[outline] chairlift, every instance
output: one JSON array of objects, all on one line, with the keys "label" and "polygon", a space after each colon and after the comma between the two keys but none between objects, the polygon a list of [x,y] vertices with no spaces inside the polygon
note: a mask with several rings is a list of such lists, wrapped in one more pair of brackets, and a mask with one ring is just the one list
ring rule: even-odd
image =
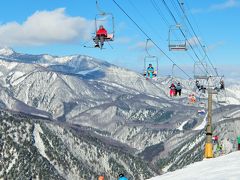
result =
[{"label": "chairlift", "polygon": [[223,118],[228,119],[232,118],[232,116],[226,115],[224,115]]},{"label": "chairlift", "polygon": [[150,41],[150,39],[147,39],[145,47],[145,50],[147,54],[144,58],[144,76],[148,78],[148,76],[147,68],[149,64],[152,64],[153,69],[154,67],[154,71],[153,73],[149,75],[150,78],[156,78],[158,74],[158,57],[156,56],[150,55],[149,51],[148,50],[148,41]]},{"label": "chairlift", "polygon": [[[226,104],[227,102],[227,96],[226,91],[224,88],[221,92],[221,90],[218,91],[217,102],[220,104]],[[219,98],[219,97],[222,93],[223,97],[220,101]]]},{"label": "chairlift", "polygon": [[[227,99],[225,88],[224,85],[223,77],[225,76],[216,76],[213,83],[214,83],[214,91],[218,92],[214,94],[217,94],[217,102],[220,104],[226,104],[227,102],[226,98]],[[220,100],[219,97],[222,96],[222,97]]]},{"label": "chairlift", "polygon": [[221,104],[225,104],[227,102],[224,100],[218,100],[218,103]]},{"label": "chairlift", "polygon": [[204,102],[204,93],[200,93],[200,95],[198,97],[198,102],[199,100],[198,106],[202,108],[206,108],[207,106],[206,102]]},{"label": "chairlift", "polygon": [[223,75],[221,76],[217,76],[216,80],[216,84],[217,84],[215,88],[220,92],[220,91],[224,91],[225,89],[225,87],[223,79],[224,76]]},{"label": "chairlift", "polygon": [[204,108],[206,108],[206,103],[203,102],[199,102],[198,106],[199,104],[199,107]]},{"label": "chairlift", "polygon": [[181,26],[182,25],[178,24],[176,25],[170,26],[168,36],[168,41],[169,51],[187,51],[187,45],[185,37],[184,39],[179,39],[173,38],[174,35],[179,34],[182,36],[181,31],[182,31]]},{"label": "chairlift", "polygon": [[[95,43],[96,34],[100,25],[102,25],[107,26],[106,31],[107,29],[107,37],[104,37],[104,41],[109,43],[109,41],[114,41],[115,33],[114,17],[112,13],[107,13],[101,10],[99,6],[98,0],[96,0],[96,6],[99,13],[95,15],[95,28],[94,37],[92,38]],[[100,48],[102,49],[102,47],[100,44]]]},{"label": "chairlift", "polygon": [[[208,76],[207,72],[203,72],[202,67],[205,66],[203,67],[207,68],[207,63],[202,62],[198,61],[199,62],[195,62],[194,65],[194,79],[198,80],[202,79],[203,80],[208,80]],[[200,71],[201,69],[201,73]]]},{"label": "chairlift", "polygon": [[198,110],[198,115],[205,115],[206,113],[205,109],[202,109]]}]

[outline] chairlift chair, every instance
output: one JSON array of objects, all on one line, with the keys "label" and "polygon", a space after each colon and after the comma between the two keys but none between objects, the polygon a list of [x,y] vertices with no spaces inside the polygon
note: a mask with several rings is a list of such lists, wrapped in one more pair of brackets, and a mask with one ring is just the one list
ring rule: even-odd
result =
[{"label": "chairlift chair", "polygon": [[198,109],[198,114],[201,115],[205,115],[206,113],[205,109],[200,109],[199,111]]},{"label": "chairlift chair", "polygon": [[149,51],[148,50],[148,43],[150,40],[151,39],[147,39],[145,47],[145,50],[147,54],[144,58],[144,76],[147,77],[148,71],[147,73],[147,68],[149,64],[152,64],[153,68],[154,68],[153,77],[157,77],[158,73],[158,57],[153,55],[150,55]]},{"label": "chairlift chair", "polygon": [[[106,31],[107,29],[107,37],[104,37],[104,41],[108,42],[110,41],[114,41],[115,35],[115,34],[114,17],[112,13],[107,13],[101,10],[99,6],[98,1],[96,0],[96,6],[99,12],[99,13],[95,15],[95,30],[93,38],[92,38],[95,43],[96,34],[100,25],[102,25],[107,26]],[[102,49],[101,42],[100,44],[100,48]]]},{"label": "chairlift chair", "polygon": [[[173,35],[177,34],[178,32],[178,34],[182,31],[181,26],[182,25],[178,24],[176,25],[170,26],[168,34],[168,43],[169,51],[187,51],[187,45],[185,37],[184,39],[179,39],[173,38]],[[182,34],[181,35],[182,37]]]},{"label": "chairlift chair", "polygon": [[100,13],[102,14],[97,14],[95,17],[95,34],[94,32],[95,36],[93,37],[93,41],[94,39],[95,41],[96,33],[100,25],[105,24],[106,24],[108,19],[112,20],[111,21],[110,24],[111,25],[107,27],[111,27],[111,30],[107,29],[108,32],[107,37],[104,38],[105,41],[114,41],[115,34],[114,23],[114,16],[110,13]]},{"label": "chairlift chair", "polygon": [[226,104],[227,103],[227,99],[226,90],[221,91],[220,89],[219,93],[220,95],[222,91],[224,94],[223,95],[223,99],[221,100],[219,100],[218,96],[217,98],[217,102],[220,104]]},{"label": "chairlift chair", "polygon": [[203,80],[208,80],[208,76],[207,72],[200,72],[198,71],[200,70],[202,71],[201,67],[202,68],[204,65],[206,69],[207,67],[207,63],[195,62],[194,65],[194,79],[198,80],[202,79]]},{"label": "chairlift chair", "polygon": [[144,76],[147,76],[147,68],[149,64],[153,64],[152,65],[154,68],[155,69],[153,75],[154,76],[156,77],[158,74],[158,58],[155,56],[145,56],[144,59]]}]

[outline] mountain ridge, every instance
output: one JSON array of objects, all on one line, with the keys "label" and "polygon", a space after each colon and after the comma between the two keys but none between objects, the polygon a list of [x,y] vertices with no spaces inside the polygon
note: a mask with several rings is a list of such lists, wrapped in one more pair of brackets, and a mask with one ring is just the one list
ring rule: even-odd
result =
[{"label": "mountain ridge", "polygon": [[[44,125],[46,134],[42,133],[38,125],[36,131],[23,131],[27,134],[35,133],[39,141],[48,144],[46,149],[37,149],[38,153],[47,154],[46,156],[55,156],[50,152],[51,146],[51,140],[47,141],[48,137],[58,137],[60,143],[65,138],[61,131],[74,130],[88,134],[94,138],[100,139],[108,145],[122,149],[130,156],[139,157],[139,161],[149,163],[145,168],[149,168],[148,172],[152,171],[157,172],[153,169],[162,169],[162,171],[172,171],[185,166],[190,163],[202,160],[202,152],[204,140],[204,124],[206,120],[205,116],[199,115],[197,111],[207,107],[200,107],[199,103],[207,104],[207,95],[196,91],[194,80],[187,80],[175,77],[159,77],[156,81],[147,79],[140,74],[90,57],[79,55],[62,57],[47,55],[29,55],[16,53],[4,56],[0,54],[0,81],[1,87],[0,102],[1,108],[32,115],[49,119],[52,124],[50,129]],[[213,98],[213,124],[225,123],[234,130],[231,119],[240,117],[239,105],[240,99],[234,92],[237,88],[232,89],[226,86],[226,93],[221,91],[218,96]],[[173,82],[182,82],[183,89],[181,97],[169,97],[169,84]],[[197,104],[188,104],[188,94],[196,94]],[[60,164],[59,154],[64,153],[60,150],[53,150],[56,154],[55,161]],[[108,169],[107,174],[113,176],[116,171]],[[87,169],[92,166],[82,166],[88,176]],[[132,177],[137,177],[132,171],[127,173]],[[222,104],[218,103],[219,99],[228,101]],[[233,150],[234,146],[229,146],[228,153]],[[27,125],[32,127],[35,122],[31,122]],[[63,143],[63,148],[67,149],[68,145]],[[85,160],[91,165],[91,158]],[[56,132],[53,127],[63,130]],[[56,176],[59,172],[59,166],[56,170]],[[100,171],[92,168],[95,173]],[[65,174],[74,174],[72,171]],[[216,133],[221,133],[217,128]],[[229,133],[224,135],[229,138]],[[50,158],[45,162],[50,163]],[[72,152],[68,152],[70,158]],[[230,144],[223,138],[225,143]],[[65,173],[61,172],[59,177]],[[50,165],[49,168],[54,168]]]}]

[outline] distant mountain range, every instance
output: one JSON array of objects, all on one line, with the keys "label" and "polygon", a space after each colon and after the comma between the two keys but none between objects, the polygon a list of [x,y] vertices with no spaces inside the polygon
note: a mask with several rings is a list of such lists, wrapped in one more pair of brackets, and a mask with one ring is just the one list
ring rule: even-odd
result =
[{"label": "distant mountain range", "polygon": [[[32,147],[38,158],[42,158],[44,166],[55,169],[56,178],[70,179],[78,173],[76,169],[83,168],[86,173],[75,178],[86,178],[92,173],[96,175],[103,171],[110,177],[114,177],[121,169],[132,177],[143,179],[160,172],[155,169],[173,170],[195,161],[202,159],[202,148],[204,141],[204,126],[206,122],[206,115],[198,115],[197,111],[202,108],[199,103],[207,104],[206,94],[196,93],[194,80],[186,80],[175,77],[161,77],[157,80],[147,80],[140,74],[87,56],[77,55],[60,57],[48,55],[31,55],[17,53],[11,49],[6,48],[0,50],[0,106],[6,119],[0,126],[7,133],[6,125],[12,127],[12,131],[19,130],[18,135],[22,136],[26,141],[34,141],[34,143],[24,146],[25,140],[21,141],[10,135],[8,141],[15,148],[20,145],[23,151]],[[219,95],[214,97],[214,122],[222,124],[239,117],[240,91],[240,86],[226,87],[226,92],[222,91]],[[181,82],[183,87],[183,95],[179,97],[169,98],[169,86],[171,82]],[[98,161],[96,147],[100,147],[99,151],[105,152],[105,158],[94,167],[93,162]],[[126,152],[126,159],[116,162],[120,155],[115,155],[111,162],[110,151],[118,152],[120,148],[121,157]],[[16,173],[17,169],[12,168],[15,161],[9,159],[6,173]],[[34,117],[21,119],[21,128],[18,129],[19,114],[15,116],[11,112],[29,115]],[[194,93],[197,97],[197,103],[193,105],[188,104],[188,95]],[[91,146],[90,150],[95,149],[90,156],[79,152],[88,151],[87,146]],[[68,155],[67,159],[62,159],[64,152],[60,147],[65,148]],[[66,169],[60,161],[67,162],[70,170]],[[60,144],[54,145],[52,138],[59,139]],[[89,138],[96,138],[96,141],[88,141],[89,145],[84,144]],[[80,139],[81,134],[86,137],[85,141]],[[13,120],[8,125],[7,121],[13,116]],[[142,163],[151,164],[141,167]],[[219,105],[218,101],[227,101]],[[19,161],[20,153],[15,158]],[[75,153],[74,148],[80,148]],[[78,164],[85,164],[80,168]],[[101,145],[102,140],[106,144]],[[71,150],[69,146],[75,146]],[[235,148],[231,147],[229,152]],[[73,130],[75,134],[71,134]]]}]

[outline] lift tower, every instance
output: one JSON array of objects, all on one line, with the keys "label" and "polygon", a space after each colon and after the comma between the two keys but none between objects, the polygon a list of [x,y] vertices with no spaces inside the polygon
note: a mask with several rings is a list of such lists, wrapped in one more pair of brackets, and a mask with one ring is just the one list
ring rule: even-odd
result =
[{"label": "lift tower", "polygon": [[204,153],[205,158],[213,158],[213,153],[212,136],[212,96],[213,94],[217,94],[218,93],[217,90],[214,89],[214,86],[211,86],[209,80],[211,81],[211,77],[212,76],[208,77],[208,120],[206,128],[206,136],[205,151],[205,155]]}]

